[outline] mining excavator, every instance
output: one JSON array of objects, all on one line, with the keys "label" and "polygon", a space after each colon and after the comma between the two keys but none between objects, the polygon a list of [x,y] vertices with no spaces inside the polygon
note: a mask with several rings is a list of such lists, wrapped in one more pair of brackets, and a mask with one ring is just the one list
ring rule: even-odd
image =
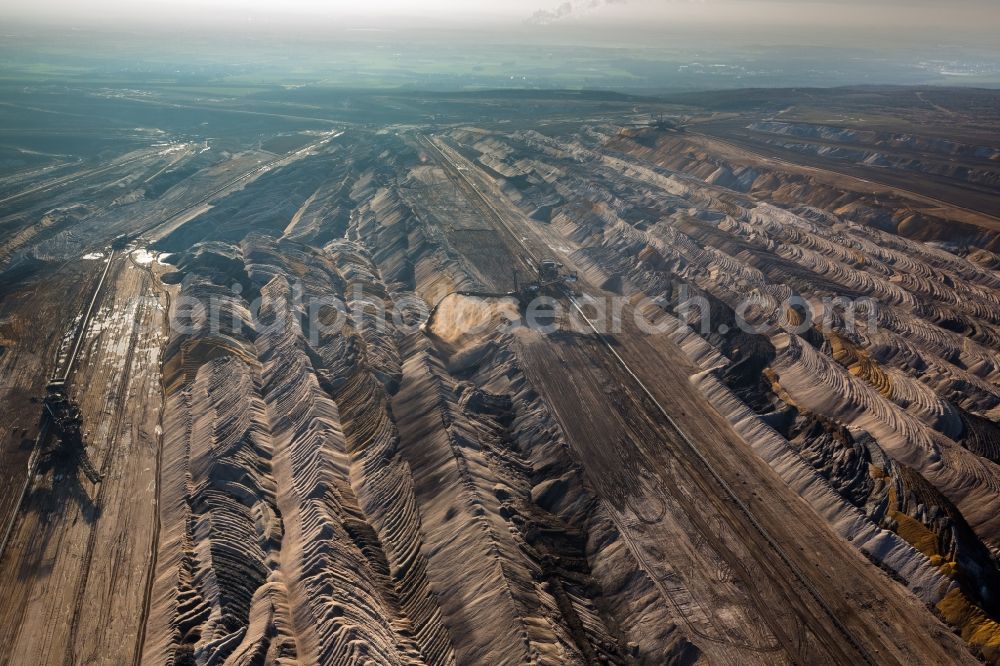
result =
[{"label": "mining excavator", "polygon": [[431,308],[427,319],[421,327],[422,331],[429,331],[433,323],[434,318],[440,307],[446,299],[454,295],[458,295],[482,298],[517,298],[520,309],[524,310],[535,297],[542,296],[559,297],[564,295],[568,285],[577,281],[577,273],[567,273],[562,271],[564,265],[552,259],[544,259],[538,263],[536,279],[523,285],[519,284],[516,270],[514,274],[514,290],[506,292],[493,292],[473,290],[458,290],[447,293]]},{"label": "mining excavator", "polygon": [[55,445],[41,452],[39,462],[44,469],[56,461],[66,464],[76,464],[93,484],[101,483],[102,476],[89,459],[82,430],[82,415],[78,404],[69,398],[68,390],[64,379],[53,379],[48,385],[44,401],[43,422],[43,432],[50,432],[59,439]]}]

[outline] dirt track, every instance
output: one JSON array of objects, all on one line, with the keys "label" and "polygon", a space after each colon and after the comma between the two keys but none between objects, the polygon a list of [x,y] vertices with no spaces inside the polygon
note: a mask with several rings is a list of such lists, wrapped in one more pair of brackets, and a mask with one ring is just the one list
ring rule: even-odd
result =
[{"label": "dirt track", "polygon": [[58,461],[52,469],[40,471],[31,484],[10,543],[1,561],[4,598],[11,601],[3,606],[3,626],[16,627],[3,656],[4,663],[126,663],[132,660],[141,617],[141,600],[147,573],[150,540],[154,527],[155,457],[158,444],[159,392],[158,362],[163,322],[163,304],[147,271],[124,258],[117,260],[109,278],[108,291],[86,333],[79,367],[71,379],[72,393],[80,395],[88,434],[88,454],[105,479],[95,487],[76,473],[74,461]]}]

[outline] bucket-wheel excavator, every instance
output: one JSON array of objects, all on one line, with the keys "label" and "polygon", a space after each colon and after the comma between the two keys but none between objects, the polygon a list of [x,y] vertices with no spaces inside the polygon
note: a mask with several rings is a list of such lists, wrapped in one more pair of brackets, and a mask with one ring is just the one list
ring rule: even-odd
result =
[{"label": "bucket-wheel excavator", "polygon": [[102,477],[100,473],[94,466],[86,453],[86,445],[82,431],[82,415],[78,404],[69,398],[67,386],[64,379],[54,379],[48,384],[46,396],[44,400],[43,423],[43,432],[53,434],[59,441],[51,447],[41,451],[39,461],[44,469],[55,462],[66,464],[76,464],[93,484],[101,483]]}]

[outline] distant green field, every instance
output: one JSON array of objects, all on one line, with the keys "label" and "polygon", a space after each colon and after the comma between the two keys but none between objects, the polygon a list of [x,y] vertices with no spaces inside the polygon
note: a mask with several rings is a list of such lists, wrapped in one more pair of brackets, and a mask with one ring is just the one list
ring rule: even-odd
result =
[{"label": "distant green field", "polygon": [[82,32],[73,34],[0,36],[0,81],[53,83],[58,81],[143,90],[155,87],[191,97],[249,97],[273,87],[317,86],[359,89],[464,90],[522,88],[600,89],[636,93],[654,93],[786,87],[829,87],[858,84],[1000,86],[1000,57],[955,62],[959,72],[975,67],[975,76],[944,76],[933,63],[955,59],[945,48],[934,61],[935,46],[887,59],[852,48],[816,50],[795,46],[744,49],[721,42],[685,48],[666,40],[658,47],[608,47],[475,42],[470,40],[410,41],[379,37],[301,41],[218,39],[212,36],[168,35],[150,38],[135,34],[89,36]]}]

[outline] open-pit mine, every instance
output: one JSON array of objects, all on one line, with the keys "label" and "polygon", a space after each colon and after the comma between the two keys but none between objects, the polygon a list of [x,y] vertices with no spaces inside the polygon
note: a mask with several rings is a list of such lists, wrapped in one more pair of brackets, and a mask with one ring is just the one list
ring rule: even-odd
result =
[{"label": "open-pit mine", "polygon": [[185,92],[21,87],[6,83],[0,181],[0,665],[509,664],[1000,664],[1000,93],[897,88],[729,93],[652,98],[572,93],[344,93],[297,89],[240,98]]}]

